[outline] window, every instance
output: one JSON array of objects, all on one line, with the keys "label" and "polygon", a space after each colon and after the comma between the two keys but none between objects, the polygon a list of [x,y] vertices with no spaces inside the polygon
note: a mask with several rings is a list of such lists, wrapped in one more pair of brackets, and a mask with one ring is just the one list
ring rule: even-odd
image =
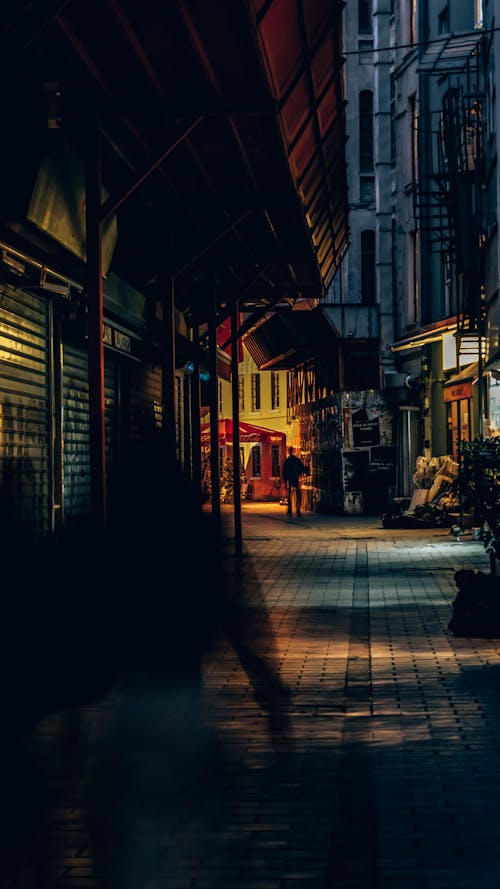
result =
[{"label": "window", "polygon": [[378,340],[366,340],[361,342],[353,342],[345,341],[343,355],[344,389],[348,391],[360,391],[366,389],[378,389],[380,385]]},{"label": "window", "polygon": [[278,409],[280,405],[280,380],[279,373],[275,371],[271,371],[271,408],[274,410]]},{"label": "window", "polygon": [[239,410],[244,412],[245,408],[245,394],[244,377],[240,376],[238,381],[239,395]]},{"label": "window", "polygon": [[417,40],[417,0],[410,0],[410,42],[412,46],[416,44]]},{"label": "window", "polygon": [[396,105],[396,98],[395,79],[393,75],[391,75],[390,90],[390,103],[391,113],[390,117],[391,121],[391,164],[394,165],[396,160],[396,144],[395,127]]},{"label": "window", "polygon": [[281,476],[280,455],[280,445],[271,445],[271,472],[272,476],[276,478]]},{"label": "window", "polygon": [[375,192],[374,177],[360,176],[360,204],[367,206],[374,204],[375,200]]},{"label": "window", "polygon": [[447,4],[439,14],[438,19],[438,34],[447,34],[450,32],[449,21],[449,8]]},{"label": "window", "polygon": [[364,173],[373,171],[373,99],[371,91],[365,90],[360,93],[359,98],[359,147],[360,153],[359,158],[360,172]]},{"label": "window", "polygon": [[361,232],[361,297],[363,305],[372,305],[375,303],[376,291],[376,274],[375,251],[375,232],[372,230],[366,230]]},{"label": "window", "polygon": [[475,0],[475,28],[482,28],[484,23],[483,6],[483,0]]},{"label": "window", "polygon": [[373,65],[373,40],[364,40],[360,39],[358,42],[359,59],[359,63],[367,65]]},{"label": "window", "polygon": [[[391,289],[392,295],[392,303],[393,307],[398,307],[397,267],[398,249],[398,243],[399,237],[397,231],[396,220],[393,214],[391,221],[391,273],[392,285]],[[400,327],[400,316],[399,307],[394,312],[393,319],[395,335],[398,335]]]},{"label": "window", "polygon": [[492,139],[496,130],[496,92],[493,74],[491,72],[489,75],[487,87],[487,98],[486,107],[487,111],[486,116],[486,130],[488,139]]},{"label": "window", "polygon": [[358,33],[368,34],[372,33],[372,19],[371,0],[358,0]]},{"label": "window", "polygon": [[[155,400],[153,402],[153,417],[154,425],[156,429],[162,429],[164,426],[164,407],[159,401]],[[180,390],[178,387],[177,395],[178,403],[180,403]],[[178,422],[180,422],[180,414],[178,414]]]},{"label": "window", "polygon": [[419,0],[400,0],[399,4],[401,21],[401,34],[404,44],[409,44],[409,47],[413,47],[417,42],[417,7]]},{"label": "window", "polygon": [[412,94],[409,98],[410,126],[410,148],[411,182],[418,182],[418,117],[416,96]]},{"label": "window", "polygon": [[413,323],[418,322],[419,302],[419,284],[418,280],[419,250],[418,231],[408,232],[407,278],[408,308],[408,322]]},{"label": "window", "polygon": [[453,297],[452,296],[452,267],[451,258],[449,253],[444,253],[442,256],[442,281],[443,303],[443,314],[446,317],[452,314]]},{"label": "window", "polygon": [[254,445],[251,451],[251,455],[252,477],[261,477],[261,450],[260,445]]},{"label": "window", "polygon": [[260,410],[261,406],[260,379],[260,373],[251,373],[251,410],[256,411]]}]

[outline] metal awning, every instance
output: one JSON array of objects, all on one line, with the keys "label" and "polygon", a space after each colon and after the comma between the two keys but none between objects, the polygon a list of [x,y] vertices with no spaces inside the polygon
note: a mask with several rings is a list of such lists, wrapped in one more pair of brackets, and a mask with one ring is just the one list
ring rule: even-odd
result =
[{"label": "metal awning", "polygon": [[478,378],[478,362],[473,362],[460,370],[460,371],[450,376],[450,377],[443,385],[444,388],[453,386],[460,383],[469,382],[476,382]]},{"label": "metal awning", "polygon": [[482,30],[451,33],[429,42],[419,62],[419,72],[440,76],[464,73],[471,64],[478,60],[481,46],[486,32]]},{"label": "metal awning", "polygon": [[[257,443],[261,442],[284,445],[286,441],[286,434],[283,432],[253,425],[240,420],[238,428],[240,443]],[[227,418],[218,420],[218,438],[219,444],[232,444],[234,439],[233,420]],[[200,434],[202,446],[210,443],[211,439],[211,427],[209,422],[201,426]]]},{"label": "metal awning", "polygon": [[262,370],[289,370],[298,368],[325,355],[337,355],[339,342],[335,329],[326,316],[321,306],[311,310],[280,312],[275,312],[244,337],[244,343],[255,363]]},{"label": "metal awning", "polygon": [[458,372],[450,377],[443,385],[443,399],[445,403],[465,400],[471,398],[473,384],[478,381],[478,361],[468,365]]},{"label": "metal awning", "polygon": [[428,326],[410,336],[400,339],[389,346],[391,352],[409,351],[420,348],[429,343],[441,340],[445,334],[451,333],[455,333],[457,329],[457,319],[455,315],[453,317]]},{"label": "metal awning", "polygon": [[[171,0],[64,0],[45,0],[38,4],[25,4],[22,13],[6,9],[0,41],[4,119],[9,121],[9,137],[2,142],[0,234],[5,241],[62,267],[79,281],[84,274],[84,256],[53,235],[43,208],[35,224],[26,214],[41,163],[64,143],[83,159],[90,118],[97,115],[100,121],[102,181],[107,194],[106,219],[116,214],[117,237],[109,268],[140,291],[157,298],[173,275],[176,305],[192,323],[204,324],[216,307],[218,321],[228,316],[236,299],[242,311],[252,312],[286,299],[322,298],[348,242],[344,104],[342,80],[341,25],[342,0],[316,0],[312,4],[290,0]],[[69,193],[56,199],[84,212],[77,188],[78,172]]]}]

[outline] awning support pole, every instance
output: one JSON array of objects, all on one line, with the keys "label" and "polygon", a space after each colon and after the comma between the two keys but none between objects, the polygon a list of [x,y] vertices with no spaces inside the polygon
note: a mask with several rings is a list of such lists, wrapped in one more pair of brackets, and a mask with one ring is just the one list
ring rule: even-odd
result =
[{"label": "awning support pole", "polygon": [[242,550],[241,497],[240,437],[239,430],[239,388],[238,365],[238,304],[236,300],[232,306],[231,317],[231,371],[232,395],[233,441],[233,491],[234,513],[235,549],[237,554],[241,556]]},{"label": "awning support pole", "polygon": [[216,520],[220,530],[221,515],[220,492],[219,442],[218,427],[218,398],[217,361],[216,316],[215,283],[214,281],[208,330],[209,352],[208,356],[209,368],[209,380],[208,384],[209,392],[211,448],[210,456],[211,476],[211,504],[212,514]]},{"label": "awning support pole", "polygon": [[106,524],[106,489],[104,375],[103,309],[102,256],[102,227],[100,222],[101,202],[101,164],[100,123],[97,115],[92,114],[88,116],[86,163],[85,168],[86,206],[86,230],[88,319],[87,324],[88,346],[89,419],[90,474],[91,512],[97,528],[104,528]]},{"label": "awning support pole", "polygon": [[[167,466],[175,467],[177,459],[176,414],[175,405],[176,401],[175,382],[175,307],[174,290],[175,286],[173,276],[167,274],[164,284],[164,294],[163,298],[165,329],[165,352],[163,362],[163,388],[162,397],[164,414],[163,421],[163,428],[165,432],[165,445],[166,449],[165,458]],[[170,261],[173,253],[170,249]]]},{"label": "awning support pole", "polygon": [[[200,417],[200,367],[198,355],[198,350],[195,350],[194,369],[190,379],[190,417],[192,444],[192,478],[195,490],[201,492],[202,484],[201,448]],[[198,325],[193,326],[193,339],[197,344],[199,334]]]}]

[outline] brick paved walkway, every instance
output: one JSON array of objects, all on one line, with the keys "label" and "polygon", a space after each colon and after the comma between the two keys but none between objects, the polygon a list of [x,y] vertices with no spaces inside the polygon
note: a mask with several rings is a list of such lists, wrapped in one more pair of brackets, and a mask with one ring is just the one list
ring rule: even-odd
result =
[{"label": "brick paved walkway", "polygon": [[[270,612],[283,677],[292,690],[291,722],[293,743],[286,754],[272,749],[265,716],[253,699],[247,678],[230,647],[223,643],[206,666],[206,687],[200,721],[181,694],[178,716],[171,713],[150,746],[143,778],[151,783],[155,812],[144,811],[143,846],[156,837],[161,855],[162,889],[496,889],[500,889],[500,818],[500,640],[454,638],[446,630],[456,589],[452,575],[460,568],[490,570],[482,543],[466,539],[460,544],[446,530],[410,531],[382,530],[378,520],[305,515],[288,521],[281,507],[253,504],[243,509],[244,553],[248,572],[254,572]],[[95,773],[113,754],[102,743],[117,690],[98,705],[45,718],[26,739],[20,762],[13,765],[17,792],[8,796],[0,874],[0,889],[93,889],[99,885],[95,837],[101,823]],[[126,848],[120,889],[155,889],[134,875],[135,857]],[[140,689],[130,711],[141,721],[149,716]],[[152,709],[164,707],[165,689],[147,689]],[[126,797],[115,797],[126,820]]]}]

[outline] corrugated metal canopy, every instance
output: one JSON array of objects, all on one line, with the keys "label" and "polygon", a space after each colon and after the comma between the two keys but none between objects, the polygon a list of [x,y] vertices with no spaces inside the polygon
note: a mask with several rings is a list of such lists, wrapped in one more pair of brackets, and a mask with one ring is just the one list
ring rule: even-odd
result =
[{"label": "corrugated metal canopy", "polygon": [[471,64],[478,61],[481,43],[484,39],[484,31],[477,31],[471,32],[459,32],[447,34],[440,38],[429,42],[419,63],[419,71],[439,76],[464,73]]},{"label": "corrugated metal canopy", "polygon": [[459,383],[470,381],[476,382],[478,377],[478,362],[473,362],[463,368],[458,372],[450,376],[448,380],[444,383],[444,388],[451,387]]},{"label": "corrugated metal canopy", "polygon": [[[116,213],[118,236],[110,268],[140,291],[157,293],[174,275],[176,304],[193,322],[204,323],[214,306],[222,318],[236,298],[245,312],[299,297],[321,299],[347,243],[347,199],[340,38],[341,0],[209,0],[67,0],[61,3],[44,1],[14,10],[0,37],[5,121],[9,121],[9,137],[2,146],[4,176],[9,199],[0,208],[0,234],[39,251],[57,252],[39,229],[26,221],[26,211],[39,162],[64,138],[83,159],[88,117],[98,110],[102,135],[102,178],[108,197],[107,211]],[[65,251],[67,266],[78,273],[78,258]],[[21,189],[15,178],[21,168],[25,180]]]},{"label": "corrugated metal canopy", "polygon": [[300,367],[314,359],[328,354],[333,355],[338,346],[337,332],[324,313],[323,308],[319,306],[313,310],[280,312],[275,312],[244,337],[245,346],[258,367],[263,370],[288,370]]},{"label": "corrugated metal canopy", "polygon": [[[240,420],[239,425],[239,436],[240,442],[250,443],[255,442],[280,443],[284,444],[286,440],[286,433],[250,424]],[[219,443],[223,444],[232,443],[234,439],[233,420],[228,418],[218,420],[218,435]],[[201,443],[207,445],[211,439],[211,427],[209,422],[201,426]]]}]

